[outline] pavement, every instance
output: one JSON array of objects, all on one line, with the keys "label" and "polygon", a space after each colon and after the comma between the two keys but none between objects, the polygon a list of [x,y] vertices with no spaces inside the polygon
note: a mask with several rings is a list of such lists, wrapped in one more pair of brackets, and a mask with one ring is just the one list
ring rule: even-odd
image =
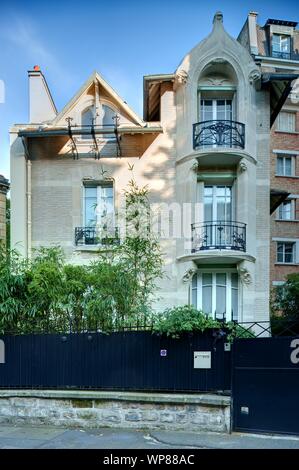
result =
[{"label": "pavement", "polygon": [[0,449],[295,449],[299,449],[299,437],[291,436],[263,435],[236,433],[231,434],[203,433],[168,431],[130,430],[109,428],[89,429],[69,429],[45,426],[37,426],[25,425],[21,426],[7,425],[0,425]]}]

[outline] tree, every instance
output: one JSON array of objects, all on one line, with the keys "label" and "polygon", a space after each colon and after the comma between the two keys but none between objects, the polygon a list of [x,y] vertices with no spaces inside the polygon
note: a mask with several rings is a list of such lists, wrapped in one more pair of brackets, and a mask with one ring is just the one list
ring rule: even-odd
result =
[{"label": "tree", "polygon": [[281,286],[276,287],[273,294],[272,307],[274,314],[281,313],[285,317],[289,319],[299,319],[299,273],[293,273],[288,275],[286,283]]}]

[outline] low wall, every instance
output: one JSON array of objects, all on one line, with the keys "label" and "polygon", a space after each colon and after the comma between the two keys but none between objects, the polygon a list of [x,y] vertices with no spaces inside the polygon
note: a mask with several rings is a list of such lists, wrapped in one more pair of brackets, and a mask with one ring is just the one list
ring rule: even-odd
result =
[{"label": "low wall", "polygon": [[95,428],[102,427],[110,427],[142,429],[163,429],[195,431],[230,432],[230,397],[210,394],[168,394],[124,392],[80,391],[12,390],[0,390],[0,424],[31,424],[35,425],[42,424],[65,427]]}]

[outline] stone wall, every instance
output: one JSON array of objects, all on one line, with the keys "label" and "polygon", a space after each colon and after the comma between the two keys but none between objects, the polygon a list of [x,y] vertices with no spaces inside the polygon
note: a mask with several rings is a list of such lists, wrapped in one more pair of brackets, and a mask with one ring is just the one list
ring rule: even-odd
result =
[{"label": "stone wall", "polygon": [[230,432],[230,398],[216,395],[158,394],[123,392],[47,391],[19,390],[21,391],[1,390],[0,395],[0,423],[17,425],[24,424],[36,425],[40,424],[65,427],[95,428],[104,427],[111,427],[141,429],[162,429],[194,431]]}]

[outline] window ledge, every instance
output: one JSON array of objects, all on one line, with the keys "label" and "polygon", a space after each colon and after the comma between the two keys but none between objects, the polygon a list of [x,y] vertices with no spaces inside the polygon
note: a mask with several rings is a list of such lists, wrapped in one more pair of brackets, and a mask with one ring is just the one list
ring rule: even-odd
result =
[{"label": "window ledge", "polygon": [[275,222],[288,222],[295,223],[293,222],[298,223],[299,221],[299,219],[275,219]]},{"label": "window ledge", "polygon": [[288,266],[299,266],[299,263],[290,263],[276,262],[275,265]]},{"label": "window ledge", "polygon": [[288,175],[290,176],[283,175],[275,174],[275,177],[284,178],[286,178],[299,179],[299,176],[295,175]]},{"label": "window ledge", "polygon": [[75,246],[74,251],[77,252],[107,252],[111,251],[111,248],[104,247],[103,245],[81,245],[79,246]]},{"label": "window ledge", "polygon": [[298,135],[299,133],[299,131],[293,131],[279,130],[275,130],[275,133],[280,133],[291,134]]}]

